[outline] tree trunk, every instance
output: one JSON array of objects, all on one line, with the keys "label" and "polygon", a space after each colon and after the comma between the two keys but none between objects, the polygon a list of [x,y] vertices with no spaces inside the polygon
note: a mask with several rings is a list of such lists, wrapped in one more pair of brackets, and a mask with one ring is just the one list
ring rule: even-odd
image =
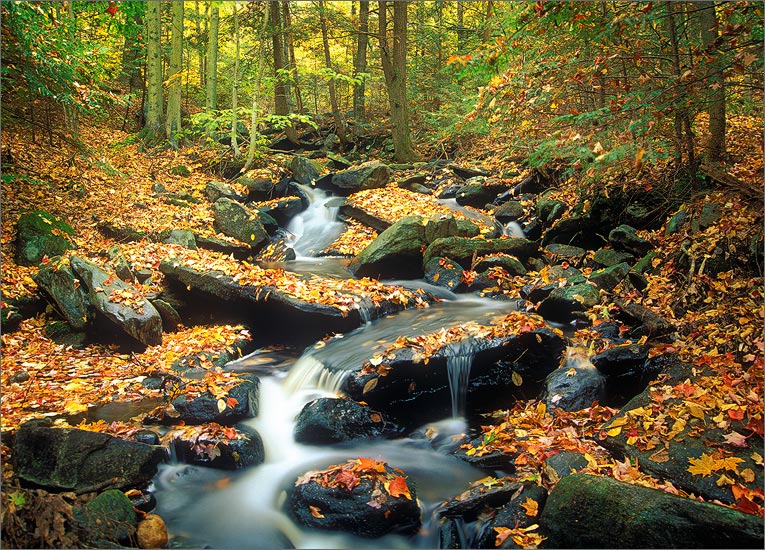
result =
[{"label": "tree trunk", "polygon": [[482,39],[483,43],[488,43],[491,38],[492,32],[492,14],[494,10],[494,4],[493,0],[489,0],[486,4],[486,9],[484,21],[484,30]]},{"label": "tree trunk", "polygon": [[206,78],[206,109],[208,113],[217,110],[217,72],[218,50],[219,12],[219,7],[213,4],[210,8],[210,13],[208,31],[207,65]]},{"label": "tree trunk", "polygon": [[707,88],[707,111],[709,115],[709,135],[708,152],[709,160],[716,161],[722,158],[726,151],[726,97],[723,72],[717,58],[719,54],[717,49],[718,27],[714,1],[697,2],[696,7],[700,9],[701,40],[707,56],[711,58],[711,62],[707,62],[708,71],[706,80]]},{"label": "tree trunk", "polygon": [[[122,69],[120,74],[119,81],[129,86],[130,90],[142,89],[143,81],[140,67],[138,64],[141,57],[141,42],[137,37],[138,31],[132,33],[126,33],[122,59]],[[141,29],[143,26],[143,21],[140,13],[133,13],[132,18],[136,29]]]},{"label": "tree trunk", "polygon": [[240,154],[238,143],[238,134],[237,130],[238,120],[238,93],[239,75],[240,53],[239,19],[238,16],[238,7],[236,2],[234,2],[234,18],[233,16],[234,27],[233,31],[235,40],[235,56],[234,73],[232,81],[232,114],[231,131],[230,135],[231,139],[231,144],[234,158],[239,158]]},{"label": "tree trunk", "polygon": [[412,146],[410,135],[408,105],[406,90],[406,50],[407,28],[407,13],[408,1],[399,1],[393,2],[393,22],[392,47],[388,38],[387,27],[387,7],[390,2],[378,1],[379,9],[379,31],[380,53],[386,84],[391,112],[392,134],[394,145],[395,157],[398,162],[409,162],[418,158]]},{"label": "tree trunk", "polygon": [[146,19],[147,33],[147,83],[146,106],[146,124],[143,131],[144,138],[149,142],[154,141],[159,137],[162,131],[162,116],[163,112],[162,83],[163,79],[162,68],[162,54],[160,41],[161,31],[161,6],[159,2],[148,2]]},{"label": "tree trunk", "polygon": [[288,0],[282,0],[282,6],[285,28],[284,36],[286,55],[288,62],[288,66],[292,80],[292,89],[294,90],[295,102],[295,109],[298,113],[302,113],[304,109],[297,68],[294,47],[294,43],[292,31],[291,14]]},{"label": "tree trunk", "polygon": [[170,62],[168,84],[167,114],[165,128],[167,137],[173,146],[177,147],[176,138],[181,129],[181,87],[183,39],[184,15],[184,2],[172,2],[172,29]]},{"label": "tree trunk", "polygon": [[[274,94],[275,114],[281,116],[289,116],[290,112],[288,96],[288,92],[286,84],[285,73],[287,69],[284,53],[284,45],[280,12],[280,6],[279,2],[274,1],[268,3],[271,27],[275,78],[274,87]],[[298,141],[295,128],[290,125],[287,127],[285,132],[288,139],[294,143]]]},{"label": "tree trunk", "polygon": [[[334,76],[331,76],[328,84],[331,108],[335,125],[336,131],[342,145],[347,144],[347,139],[345,123],[339,108],[337,98]],[[319,0],[319,4],[320,22],[324,55],[325,66],[334,72],[332,65],[329,45],[327,24],[326,11],[326,2],[323,0]]]},{"label": "tree trunk", "polygon": [[361,75],[367,71],[367,56],[369,24],[369,2],[365,0],[361,0],[359,4],[359,24],[356,54],[354,58],[354,77],[361,81],[354,83],[353,105],[354,113],[354,123],[353,132],[355,136],[361,136],[364,132],[364,127],[366,123],[365,102],[365,80]]},{"label": "tree trunk", "polygon": [[462,1],[457,1],[457,48],[458,52],[462,52],[465,46],[465,39],[464,16],[464,5]]},{"label": "tree trunk", "polygon": [[250,139],[245,163],[240,172],[243,174],[247,172],[253,164],[258,143],[259,133],[257,129],[258,117],[258,105],[261,89],[262,77],[264,70],[263,60],[264,56],[264,43],[267,32],[269,17],[265,7],[262,16],[260,37],[255,65],[256,69],[256,82],[252,100],[251,123],[249,134]]},{"label": "tree trunk", "polygon": [[[205,87],[205,49],[203,45],[205,42],[200,22],[202,18],[199,6],[199,0],[195,0],[195,21],[196,39],[197,41],[196,48],[198,56],[198,75],[200,88]],[[204,18],[206,23],[206,13]]]},{"label": "tree trunk", "polygon": [[[688,165],[691,171],[691,179],[695,180],[694,174],[695,168],[695,152],[689,114],[686,106],[680,105],[676,107],[675,116],[675,135],[678,155],[682,160],[682,151],[685,147]],[[672,64],[673,74],[676,79],[675,85],[678,89],[676,99],[683,102],[684,92],[679,91],[681,75],[681,71],[680,58],[674,7],[673,2],[667,0],[665,3],[667,14],[667,24],[672,56]]]}]

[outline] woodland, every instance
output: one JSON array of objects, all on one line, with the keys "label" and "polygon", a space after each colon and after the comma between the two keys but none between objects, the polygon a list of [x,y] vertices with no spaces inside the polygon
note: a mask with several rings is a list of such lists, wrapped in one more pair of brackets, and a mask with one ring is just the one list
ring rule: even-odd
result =
[{"label": "woodland", "polygon": [[762,548],[764,499],[763,228],[763,4],[744,1],[327,1],[18,1],[0,3],[2,121],[1,442],[2,479],[0,521],[5,548]]}]

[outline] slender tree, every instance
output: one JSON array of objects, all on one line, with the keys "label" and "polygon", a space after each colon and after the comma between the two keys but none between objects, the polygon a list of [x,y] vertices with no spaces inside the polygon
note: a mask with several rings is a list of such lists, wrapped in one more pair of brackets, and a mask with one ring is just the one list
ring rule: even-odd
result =
[{"label": "slender tree", "polygon": [[318,4],[320,19],[325,66],[328,69],[333,73],[330,77],[328,84],[330,103],[336,131],[342,145],[346,145],[347,141],[345,122],[339,108],[335,84],[334,71],[331,58],[328,35],[326,8],[326,2],[323,0],[319,0]]},{"label": "slender tree", "polygon": [[354,77],[358,80],[354,83],[353,94],[354,123],[353,131],[354,135],[359,136],[363,134],[366,121],[365,89],[366,85],[363,75],[367,70],[367,53],[369,37],[369,2],[366,0],[359,1],[359,24],[358,28],[356,50],[354,58]]},{"label": "slender tree", "polygon": [[208,29],[207,63],[206,70],[206,111],[211,112],[217,110],[217,80],[218,46],[219,16],[219,8],[217,4],[211,4],[210,11]]},{"label": "slender tree", "polygon": [[[290,112],[286,75],[288,68],[284,53],[285,53],[282,20],[281,16],[280,3],[276,1],[268,3],[272,37],[274,74],[275,78],[274,87],[274,94],[275,114],[282,116],[289,116]],[[286,135],[289,140],[295,143],[298,141],[295,128],[290,125],[286,129]]]},{"label": "slender tree", "polygon": [[718,21],[715,11],[715,1],[704,1],[698,3],[701,32],[701,40],[705,56],[709,60],[707,64],[708,70],[706,78],[707,88],[707,111],[709,115],[709,131],[710,137],[708,145],[708,155],[710,160],[715,161],[723,157],[726,149],[726,101],[725,84],[723,76],[723,71],[718,59],[719,54],[717,45],[718,37]]},{"label": "slender tree", "polygon": [[163,112],[162,89],[163,74],[162,65],[162,56],[160,40],[161,32],[161,6],[159,2],[148,2],[146,19],[147,33],[147,83],[146,106],[146,122],[143,132],[144,137],[149,141],[157,140],[162,131],[162,118]]},{"label": "slender tree", "polygon": [[240,54],[240,44],[239,19],[237,1],[234,2],[233,27],[233,31],[235,42],[235,56],[234,73],[232,81],[232,117],[230,137],[231,137],[231,145],[234,157],[239,158],[240,154],[237,137],[238,137],[237,129],[238,121],[238,94],[239,76]]},{"label": "slender tree", "polygon": [[[300,81],[297,69],[292,28],[292,18],[289,0],[282,0],[282,8],[284,23],[284,37],[285,57],[287,61],[292,85],[291,87],[294,92],[295,102],[295,110],[300,113],[304,110],[300,85]],[[288,94],[288,99],[292,95]]]},{"label": "slender tree", "polygon": [[169,75],[167,81],[168,94],[167,105],[167,113],[165,126],[166,136],[171,143],[176,146],[176,137],[181,128],[181,88],[183,37],[184,15],[184,2],[172,2],[172,30]]},{"label": "slender tree", "polygon": [[[407,15],[408,1],[379,1],[379,33],[380,53],[387,89],[391,114],[392,132],[395,157],[400,162],[408,162],[418,158],[413,148],[410,135],[408,104],[406,85],[406,77]],[[387,7],[393,3],[393,24],[392,37],[389,37],[387,26]]]}]

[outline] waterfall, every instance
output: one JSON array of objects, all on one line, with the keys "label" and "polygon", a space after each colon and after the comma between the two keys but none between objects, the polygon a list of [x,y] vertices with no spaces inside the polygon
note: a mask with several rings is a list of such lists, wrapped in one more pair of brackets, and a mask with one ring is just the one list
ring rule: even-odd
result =
[{"label": "waterfall", "polygon": [[307,209],[293,218],[287,228],[288,232],[293,236],[292,241],[288,243],[295,251],[298,258],[312,257],[323,250],[338,238],[345,228],[345,224],[338,220],[339,206],[337,198],[322,190],[303,185],[298,186],[309,199],[309,204]]},{"label": "waterfall", "polygon": [[520,224],[514,221],[510,221],[503,228],[503,235],[513,237],[525,238],[525,234]]},{"label": "waterfall", "polygon": [[451,396],[452,416],[454,418],[464,417],[466,405],[468,382],[474,356],[475,356],[475,347],[472,338],[467,338],[446,347],[447,371]]}]

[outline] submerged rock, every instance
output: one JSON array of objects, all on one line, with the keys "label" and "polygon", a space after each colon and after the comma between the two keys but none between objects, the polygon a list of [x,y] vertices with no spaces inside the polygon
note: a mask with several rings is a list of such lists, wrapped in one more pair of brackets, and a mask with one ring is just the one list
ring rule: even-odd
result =
[{"label": "submerged rock", "polygon": [[390,429],[382,415],[369,407],[348,399],[326,398],[319,398],[306,404],[298,415],[294,431],[295,440],[302,443],[319,444],[327,444],[373,438],[380,438]]}]

